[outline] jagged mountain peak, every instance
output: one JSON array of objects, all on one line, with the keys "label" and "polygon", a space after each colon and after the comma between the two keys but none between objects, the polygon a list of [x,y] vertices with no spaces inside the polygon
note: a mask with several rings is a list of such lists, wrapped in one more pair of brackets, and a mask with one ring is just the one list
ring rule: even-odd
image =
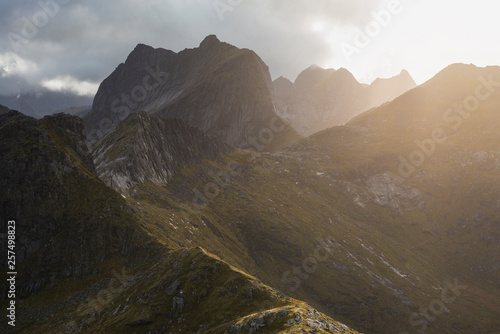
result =
[{"label": "jagged mountain peak", "polygon": [[174,56],[175,52],[161,48],[155,48],[151,46],[144,44],[139,43],[128,56],[124,64],[130,67],[141,67],[150,66],[163,60],[168,59]]},{"label": "jagged mountain peak", "polygon": [[205,38],[200,44],[200,48],[212,47],[213,46],[220,44],[221,42],[215,34],[211,34],[206,37]]},{"label": "jagged mountain peak", "polygon": [[271,145],[256,145],[269,148],[281,145],[288,141],[299,137],[291,127],[275,113],[272,101],[272,83],[268,67],[253,51],[238,48],[226,43],[220,42],[215,35],[210,35],[201,43],[199,48],[187,49],[178,53],[162,49],[156,49],[140,44],[131,53],[124,64],[120,66],[101,84],[94,100],[91,112],[85,116],[84,121],[89,134],[89,141],[94,143],[106,133],[117,126],[130,113],[145,111],[150,114],[158,113],[168,117],[180,119],[210,135],[221,139],[231,146],[248,148],[253,138],[258,138],[260,133],[271,126],[275,119],[284,126],[284,130],[272,135],[275,139]]},{"label": "jagged mountain peak", "polygon": [[313,64],[299,74],[294,82],[294,86],[300,89],[307,89],[312,87],[327,78],[330,74],[336,71],[333,69],[325,69],[317,65]]},{"label": "jagged mountain peak", "polygon": [[495,68],[500,68],[497,66],[479,67],[473,64],[456,63],[448,66],[443,69],[421,86],[429,84],[433,85],[446,84],[451,84],[455,85],[463,80],[469,80],[473,79],[482,73],[491,70],[495,71]]},{"label": "jagged mountain peak", "polygon": [[293,84],[288,78],[281,76],[277,78],[273,81],[278,82],[285,82],[289,83],[288,82]]},{"label": "jagged mountain peak", "polygon": [[[426,129],[448,129],[450,136],[457,129],[462,129],[456,133],[457,137],[476,131],[478,127],[482,128],[484,133],[490,133],[497,125],[497,118],[493,116],[480,116],[480,111],[488,105],[493,105],[498,102],[499,96],[496,87],[500,79],[500,66],[494,66],[481,68],[474,65],[455,64],[447,67],[423,84],[409,91],[390,102],[380,107],[362,114],[350,121],[349,125],[383,129],[388,133],[396,134],[401,131],[406,136],[412,136],[415,132],[420,133]],[[474,110],[475,117],[469,117],[472,113],[466,109]],[[485,100],[480,100],[476,94],[483,96]],[[472,105],[465,106],[468,100]],[[471,130],[462,130],[469,127]],[[484,121],[489,117],[489,122]]]},{"label": "jagged mountain peak", "polygon": [[[372,82],[372,84],[368,87],[369,91],[370,105],[374,107],[377,107],[398,97],[407,91],[417,87],[416,83],[411,76],[408,71],[402,70],[399,74],[389,78],[378,78]],[[402,90],[402,87],[405,87],[405,90]]]},{"label": "jagged mountain peak", "polygon": [[345,80],[345,82],[347,82],[351,84],[355,84],[359,85],[360,84],[358,81],[350,71],[346,69],[341,67],[330,75],[329,79],[331,78],[335,80]]},{"label": "jagged mountain peak", "polygon": [[285,78],[281,76],[273,81],[273,85],[274,95],[283,95],[288,93],[292,89],[294,85],[289,79]]},{"label": "jagged mountain peak", "polygon": [[318,71],[325,70],[324,68],[318,65],[314,64],[311,65],[303,71]]},{"label": "jagged mountain peak", "polygon": [[374,87],[380,84],[389,82],[393,82],[393,84],[407,84],[416,87],[416,84],[409,72],[407,70],[403,69],[398,75],[393,76],[389,78],[378,78],[374,80],[370,86]]},{"label": "jagged mountain peak", "polygon": [[275,80],[273,84],[275,92],[274,101],[277,113],[288,121],[301,134],[307,136],[329,127],[343,124],[362,112],[392,100],[403,93],[417,86],[408,72],[403,72],[399,75],[388,79],[377,79],[370,85],[361,84],[350,71],[344,68],[335,69],[323,69],[315,64],[300,73],[292,87],[282,80]]},{"label": "jagged mountain peak", "polygon": [[140,43],[138,43],[132,52],[132,54],[137,52],[152,51],[156,49],[146,44]]},{"label": "jagged mountain peak", "polygon": [[410,76],[411,77],[410,73],[405,69],[402,69],[400,73],[401,76],[406,77]]},{"label": "jagged mountain peak", "polygon": [[336,82],[343,81],[348,84],[360,84],[351,72],[344,68],[340,68],[337,70],[331,68],[325,69],[317,65],[311,65],[310,67],[300,73],[294,83],[294,89],[297,90],[310,89],[317,85],[329,82]]}]

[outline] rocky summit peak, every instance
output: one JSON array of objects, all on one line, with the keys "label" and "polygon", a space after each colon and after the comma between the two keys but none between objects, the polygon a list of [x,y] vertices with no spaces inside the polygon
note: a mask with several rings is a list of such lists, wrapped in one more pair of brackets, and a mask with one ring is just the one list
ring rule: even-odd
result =
[{"label": "rocky summit peak", "polygon": [[400,73],[401,76],[411,76],[409,72],[405,69],[402,69]]},{"label": "rocky summit peak", "polygon": [[154,51],[154,48],[151,46],[145,44],[139,43],[141,44],[137,44],[133,51],[130,54],[128,58],[134,57],[134,56],[146,54],[150,53]]},{"label": "rocky summit peak", "polygon": [[[254,138],[258,138],[261,129],[269,128],[273,121],[284,125],[284,130],[276,133],[273,142],[269,144],[258,142],[257,149],[261,150],[268,146],[281,146],[281,139],[298,137],[294,130],[277,116],[274,110],[272,99],[272,85],[269,70],[263,61],[254,53],[245,49],[241,49],[220,41],[214,34],[204,39],[199,48],[187,49],[177,53],[163,49],[155,49],[139,44],[129,56],[123,66],[119,66],[100,86],[93,103],[92,110],[84,119],[88,135],[89,142],[94,143],[109,131],[117,127],[128,115],[140,111],[180,119],[209,135],[218,138],[233,147],[249,147]],[[107,120],[108,126],[103,126],[102,120]]]},{"label": "rocky summit peak", "polygon": [[212,34],[213,35],[209,35],[201,42],[200,47],[201,48],[207,47],[211,47],[220,43],[221,43],[219,39],[218,39],[216,35]]},{"label": "rocky summit peak", "polygon": [[415,83],[408,72],[404,70],[398,76],[387,79],[377,79],[371,86],[360,84],[350,71],[344,68],[334,69],[324,69],[316,65],[312,65],[300,73],[292,87],[287,87],[282,80],[275,80],[274,85],[275,97],[274,101],[277,113],[291,124],[300,134],[307,136],[329,127],[344,124],[350,119],[362,112],[371,108],[392,100],[398,96],[415,87]]},{"label": "rocky summit peak", "polygon": [[314,64],[312,64],[312,65],[308,67],[305,71],[321,70],[325,70],[323,68],[318,65]]}]

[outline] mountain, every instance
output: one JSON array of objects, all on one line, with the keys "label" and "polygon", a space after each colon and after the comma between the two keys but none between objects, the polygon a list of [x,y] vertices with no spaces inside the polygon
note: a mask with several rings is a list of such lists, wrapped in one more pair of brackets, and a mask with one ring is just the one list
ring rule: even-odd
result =
[{"label": "mountain", "polygon": [[368,87],[370,104],[375,107],[379,106],[398,97],[407,91],[412,89],[416,87],[415,83],[408,71],[402,70],[400,74],[391,78],[386,79],[378,78]]},{"label": "mountain", "polygon": [[91,112],[83,118],[87,129],[89,141],[94,142],[115,127],[131,113],[140,111],[180,119],[201,130],[207,135],[220,139],[230,146],[261,150],[279,147],[299,138],[293,129],[275,113],[272,98],[272,83],[268,68],[254,52],[246,49],[240,49],[218,40],[216,36],[212,35],[205,38],[198,48],[185,50],[177,53],[140,44],[135,48],[124,63],[119,65],[115,71],[102,82],[94,100]]},{"label": "mountain", "polygon": [[409,73],[404,70],[399,75],[389,79],[376,79],[369,87],[359,83],[350,72],[342,68],[338,70],[326,69],[313,65],[299,74],[293,85],[288,79],[278,78],[273,82],[274,90],[274,101],[277,113],[289,122],[300,134],[307,136],[330,127],[344,124],[349,120],[362,112],[390,101],[416,86]]},{"label": "mountain", "polygon": [[[1,181],[2,224],[6,224],[6,219],[16,219],[16,249],[18,268],[23,274],[16,284],[21,297],[42,289],[53,280],[69,278],[83,278],[100,269],[93,267],[102,264],[118,256],[125,256],[135,252],[139,261],[142,252],[130,242],[139,234],[134,228],[136,219],[121,197],[102,183],[96,176],[92,158],[85,144],[83,125],[77,117],[61,114],[45,117],[40,121],[14,111],[0,115],[0,151],[6,162],[1,171]],[[2,242],[2,247],[7,250],[6,237]],[[95,255],[94,249],[101,249],[100,253]],[[73,240],[80,240],[77,244]]]},{"label": "mountain", "polygon": [[[38,120],[12,110],[0,114],[0,150],[4,163],[0,174],[2,226],[16,225],[16,328],[0,325],[1,332],[112,333],[357,333],[351,327],[367,333],[494,333],[500,326],[500,177],[500,68],[453,64],[422,85],[353,117],[345,125],[328,127],[340,119],[330,115],[330,107],[342,110],[380,98],[380,93],[397,94],[397,86],[413,82],[406,72],[391,80],[376,80],[371,86],[360,85],[347,70],[325,70],[314,66],[301,73],[294,83],[282,77],[274,82],[274,104],[292,118],[296,110],[309,110],[323,117],[322,130],[302,139],[274,111],[268,69],[252,51],[237,49],[209,35],[197,49],[175,52],[139,45],[102,84],[91,111],[83,121],[74,115],[58,114]],[[12,305],[7,293],[12,285],[2,286],[2,308]],[[4,256],[1,280],[8,281],[8,264]],[[0,246],[8,250],[9,238],[3,233]],[[88,139],[96,140],[89,150]]]},{"label": "mountain", "polygon": [[108,185],[122,192],[137,183],[152,182],[159,184],[167,183],[181,170],[199,163],[205,160],[215,160],[230,152],[233,149],[220,140],[208,137],[200,130],[191,126],[179,119],[173,119],[158,115],[150,115],[145,112],[139,112],[130,115],[96,144],[93,153],[95,164],[101,179],[106,181]]},{"label": "mountain", "polygon": [[6,113],[10,111],[10,108],[6,107],[2,105],[0,105],[0,114],[2,113]]},{"label": "mountain", "polygon": [[277,95],[283,95],[289,92],[293,87],[293,83],[288,79],[281,76],[273,81],[273,86],[274,94]]},{"label": "mountain", "polygon": [[277,152],[257,154],[237,149],[218,161],[185,169],[166,185],[136,184],[126,200],[144,221],[144,228],[159,240],[176,243],[181,247],[200,246],[284,293],[307,302],[318,310],[366,333],[395,333],[424,331],[428,333],[493,333],[499,325],[500,279],[498,274],[500,247],[499,180],[500,157],[498,129],[500,125],[500,67],[478,68],[474,66],[457,64],[449,67],[424,84],[379,107],[363,113],[345,125],[324,130]]},{"label": "mountain", "polygon": [[58,110],[54,113],[65,113],[83,118],[91,109],[91,106],[89,105],[87,106],[73,106],[66,108]]},{"label": "mountain", "polygon": [[[5,162],[0,174],[0,201],[2,226],[15,226],[15,293],[15,297],[10,297],[12,286],[2,285],[2,307],[14,309],[8,317],[14,328],[4,320],[0,326],[2,333],[203,333],[239,333],[243,332],[290,333],[300,330],[348,334],[357,332],[321,313],[302,301],[290,298],[198,247],[181,248],[172,241],[158,240],[144,229],[145,224],[118,193],[108,187],[97,177],[91,155],[86,145],[82,120],[74,115],[58,114],[38,120],[14,111],[0,114],[0,151]],[[3,280],[12,279],[12,274],[7,275],[7,262],[5,257],[0,265]],[[8,237],[1,237],[0,246],[7,250]]]},{"label": "mountain", "polygon": [[34,117],[39,118],[62,111],[67,108],[78,106],[91,105],[93,97],[87,96],[82,96],[69,92],[55,92],[41,87],[36,90],[23,92],[18,94],[10,95],[0,95],[0,104],[7,106],[11,109],[17,110],[27,115]]}]

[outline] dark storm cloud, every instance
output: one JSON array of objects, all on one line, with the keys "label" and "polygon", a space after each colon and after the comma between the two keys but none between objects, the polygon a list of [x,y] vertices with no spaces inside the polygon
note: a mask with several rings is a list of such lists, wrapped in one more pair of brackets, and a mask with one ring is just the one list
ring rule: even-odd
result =
[{"label": "dark storm cloud", "polygon": [[[296,0],[253,0],[232,1],[230,6],[226,0],[148,0],[144,1],[120,0],[43,0],[39,1],[3,1],[0,5],[0,58],[7,53],[14,53],[24,60],[36,64],[36,69],[28,73],[17,73],[26,76],[31,84],[62,76],[70,76],[80,81],[100,82],[119,64],[139,42],[176,51],[197,46],[208,34],[217,34],[219,39],[240,47],[250,48],[257,52],[269,66],[273,76],[284,75],[292,79],[304,68],[331,55],[324,45],[324,41],[312,34],[308,28],[314,20],[321,19],[331,25],[345,26],[361,24],[382,1],[362,0],[320,0],[316,1]],[[1,80],[6,81],[5,73]]]}]

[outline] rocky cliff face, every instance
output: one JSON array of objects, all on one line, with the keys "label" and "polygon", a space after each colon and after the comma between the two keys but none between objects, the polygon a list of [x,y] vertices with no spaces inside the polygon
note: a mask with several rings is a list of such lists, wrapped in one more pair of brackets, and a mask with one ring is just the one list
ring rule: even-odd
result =
[{"label": "rocky cliff face", "polygon": [[342,68],[338,70],[326,69],[313,65],[301,73],[293,84],[284,78],[279,78],[273,82],[274,90],[274,101],[277,113],[285,119],[301,134],[307,136],[329,127],[341,125],[362,112],[390,101],[416,86],[413,80],[407,71],[402,71],[400,75],[387,79],[377,79],[369,87],[359,83],[350,72]]},{"label": "rocky cliff face", "polygon": [[[0,115],[0,151],[5,162],[0,172],[2,226],[6,226],[8,220],[16,220],[16,256],[19,273],[18,290],[24,296],[42,288],[52,281],[69,277],[80,278],[97,271],[97,265],[105,262],[116,256],[136,253],[138,258],[150,256],[140,252],[140,247],[133,241],[139,239],[147,243],[148,237],[137,228],[132,212],[119,195],[107,187],[97,178],[91,156],[87,148],[81,118],[62,114],[50,116],[37,120],[14,111]],[[7,239],[1,238],[1,248],[6,249]]]},{"label": "rocky cliff face", "polygon": [[[90,142],[94,141],[115,127],[131,113],[141,111],[181,119],[211,136],[216,137],[235,147],[251,147],[250,142],[257,140],[268,146],[278,146],[298,137],[292,128],[275,114],[272,99],[272,84],[268,69],[261,59],[252,51],[238,48],[221,42],[213,35],[207,37],[198,48],[185,50],[178,53],[162,49],[155,49],[141,44],[137,46],[124,63],[120,65],[101,85],[95,98],[92,110],[84,119]],[[272,145],[268,145],[269,135],[273,135]]]},{"label": "rocky cliff face", "polygon": [[[60,114],[37,120],[15,111],[0,114],[0,152],[5,163],[0,171],[0,203],[2,227],[6,227],[8,220],[16,220],[16,299],[16,327],[10,327],[5,321],[0,324],[1,333],[122,333],[127,332],[144,333],[178,332],[189,333],[294,332],[300,329],[319,332],[350,334],[358,333],[302,302],[288,297],[199,248],[180,248],[171,242],[154,239],[144,231],[142,222],[121,196],[98,179],[86,145],[82,122],[78,117]],[[130,126],[131,141],[139,141],[132,153],[139,156],[141,148],[144,154],[138,160],[155,159],[150,147],[143,146],[149,138],[144,128],[168,140],[156,146],[164,152],[161,157],[168,164],[168,153],[179,148],[180,142],[195,143],[200,146],[184,148],[184,163],[198,158],[215,156],[228,146],[206,138],[202,133],[178,120],[167,120],[140,113],[131,117],[120,126]],[[6,250],[6,234],[1,234],[0,247]],[[1,300],[6,298],[6,286],[1,285]],[[5,257],[0,264],[5,279]]]},{"label": "rocky cliff face", "polygon": [[200,130],[189,125],[182,120],[168,118],[158,115],[150,115],[145,112],[133,113],[117,127],[105,136],[95,147],[93,153],[99,176],[110,186],[123,193],[130,187],[138,183],[151,182],[159,184],[164,184],[183,169],[201,162],[205,159],[210,160],[216,160],[233,149],[221,140],[208,137]]},{"label": "rocky cliff face", "polygon": [[[466,65],[454,65],[440,73],[435,78],[388,103],[360,115],[345,125],[322,131],[273,154],[262,154],[250,160],[243,151],[232,152],[226,159],[241,162],[240,170],[216,196],[200,201],[195,192],[214,180],[211,175],[228,172],[224,162],[197,166],[185,171],[164,187],[152,189],[146,184],[138,195],[126,199],[143,218],[149,232],[166,241],[170,239],[189,245],[199,245],[246,270],[284,293],[311,303],[324,312],[366,333],[395,333],[414,332],[441,333],[477,333],[491,331],[500,325],[497,315],[500,296],[498,291],[500,242],[500,181],[498,176],[500,137],[500,67],[482,68]],[[425,312],[436,305],[444,305],[429,312],[430,317]],[[399,173],[401,165],[406,168],[403,174]]]}]

